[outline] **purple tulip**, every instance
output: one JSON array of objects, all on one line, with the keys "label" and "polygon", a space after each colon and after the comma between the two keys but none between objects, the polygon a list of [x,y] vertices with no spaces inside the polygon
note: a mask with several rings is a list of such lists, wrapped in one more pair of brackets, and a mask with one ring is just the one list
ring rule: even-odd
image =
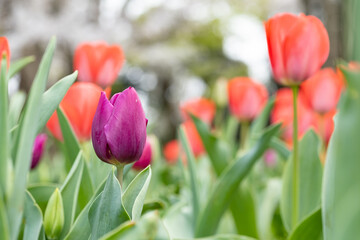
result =
[{"label": "purple tulip", "polygon": [[32,156],[31,169],[34,169],[38,164],[41,158],[44,151],[45,145],[47,138],[46,134],[41,134],[37,135],[34,142]]},{"label": "purple tulip", "polygon": [[141,170],[146,168],[151,162],[152,158],[152,150],[150,142],[147,138],[146,141],[144,149],[142,154],[139,160],[134,163],[133,168],[133,169],[137,170]]},{"label": "purple tulip", "polygon": [[102,92],[99,101],[92,125],[92,140],[93,146],[98,157],[104,162],[116,165],[132,163],[138,160],[141,156],[145,145],[147,120],[139,98],[134,88],[130,87],[122,92],[115,94],[109,101],[106,96],[105,92]]}]

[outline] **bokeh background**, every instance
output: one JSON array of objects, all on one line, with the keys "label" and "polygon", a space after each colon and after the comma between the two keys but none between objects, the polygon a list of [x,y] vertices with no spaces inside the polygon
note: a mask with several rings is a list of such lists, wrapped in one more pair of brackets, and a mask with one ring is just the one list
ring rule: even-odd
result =
[{"label": "bokeh background", "polygon": [[268,18],[276,13],[285,12],[312,14],[320,18],[328,30],[330,36],[331,50],[329,59],[325,65],[334,67],[338,59],[353,60],[360,60],[360,49],[355,49],[355,42],[360,39],[360,31],[356,30],[360,16],[360,1],[355,0],[181,0],[0,0],[0,34],[6,36],[9,40],[13,60],[28,55],[36,55],[36,60],[10,82],[10,95],[20,89],[27,92],[35,75],[36,70],[47,43],[54,34],[59,41],[50,73],[49,86],[73,70],[72,61],[74,50],[79,43],[90,41],[105,41],[111,44],[121,44],[126,56],[126,62],[112,91],[120,91],[131,84],[137,89],[149,120],[149,131],[157,135],[163,143],[176,137],[176,126],[181,122],[181,115],[178,109],[179,103],[195,97],[212,95],[219,105],[227,97],[223,82],[227,79],[237,76],[250,76],[256,81],[265,83],[271,92],[278,87],[271,81],[271,72],[263,23]]}]

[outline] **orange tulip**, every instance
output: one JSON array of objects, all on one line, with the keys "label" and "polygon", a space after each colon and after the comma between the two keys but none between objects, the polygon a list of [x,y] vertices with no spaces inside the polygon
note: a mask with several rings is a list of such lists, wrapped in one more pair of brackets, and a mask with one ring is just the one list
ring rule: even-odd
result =
[{"label": "orange tulip", "polygon": [[274,76],[277,82],[287,86],[298,85],[319,70],[326,60],[329,54],[329,39],[327,31],[321,21],[317,18],[313,16],[307,16],[303,14],[297,15],[286,13],[276,15],[268,20],[265,24],[269,56]]},{"label": "orange tulip", "polygon": [[268,98],[268,94],[266,89],[264,85],[254,82],[251,78],[245,77],[236,77],[228,82],[228,88],[229,106],[232,114],[242,121],[250,121],[257,117],[260,113],[266,103]]},{"label": "orange tulip", "polygon": [[165,159],[168,163],[172,164],[176,163],[179,157],[180,151],[180,145],[178,141],[176,140],[170,140],[164,147],[163,152]]},{"label": "orange tulip", "polygon": [[[273,110],[271,116],[271,123],[282,123],[282,130],[283,128],[282,138],[290,145],[292,144],[293,128],[293,105],[292,98],[293,98],[291,89],[284,88],[277,91],[274,105]],[[315,117],[313,113],[310,108],[306,104],[304,98],[301,92],[300,93],[297,100],[298,116],[298,124],[299,129],[298,133],[298,137],[301,137],[309,128],[315,124]]]},{"label": "orange tulip", "polygon": [[117,45],[112,45],[110,46],[103,42],[99,42],[97,43],[85,43],[81,44],[76,48],[74,56],[74,69],[79,71],[78,76],[78,80],[82,82],[91,82],[96,84],[104,88],[112,85],[116,79],[121,68],[124,62],[124,55],[122,49]]},{"label": "orange tulip", "polygon": [[337,103],[339,99],[344,85],[341,78],[336,73],[332,68],[326,68],[319,71],[307,80],[301,84],[301,89],[310,107],[317,113],[324,114],[336,108]]},{"label": "orange tulip", "polygon": [[214,102],[211,100],[204,98],[199,98],[192,100],[188,101],[180,106],[184,119],[187,120],[191,119],[189,115],[189,114],[193,114],[195,116],[199,118],[206,123],[210,125],[215,115],[216,110],[216,106]]},{"label": "orange tulip", "polygon": [[316,130],[325,143],[327,144],[329,141],[334,129],[334,123],[333,119],[336,113],[336,109],[333,110],[325,114],[318,114],[316,117],[316,125],[315,123]]},{"label": "orange tulip", "polygon": [[0,54],[2,58],[2,54],[5,54],[7,59],[7,65],[9,68],[10,60],[10,51],[8,41],[6,37],[0,37]]},{"label": "orange tulip", "polygon": [[[85,141],[90,139],[91,135],[91,129],[92,123],[97,107],[102,89],[98,86],[92,83],[78,82],[72,85],[61,102],[60,107],[66,116],[74,131],[77,137],[81,141]],[[60,126],[58,120],[56,111],[50,118],[46,125],[49,130],[55,138],[59,140],[63,139]]]}]

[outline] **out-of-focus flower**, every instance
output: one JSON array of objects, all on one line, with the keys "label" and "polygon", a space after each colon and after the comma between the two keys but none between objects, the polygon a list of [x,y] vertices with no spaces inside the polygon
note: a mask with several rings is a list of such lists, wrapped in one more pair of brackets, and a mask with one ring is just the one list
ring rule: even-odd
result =
[{"label": "out-of-focus flower", "polygon": [[81,44],[76,48],[74,56],[74,69],[79,71],[78,76],[78,80],[84,82],[91,82],[95,83],[103,88],[105,88],[112,85],[116,79],[121,68],[124,62],[124,57],[123,50],[117,45],[109,45],[103,42],[99,42],[97,43],[85,43]]},{"label": "out-of-focus flower", "polygon": [[141,157],[146,141],[146,132],[147,120],[139,98],[134,88],[130,87],[122,92],[115,94],[109,101],[103,91],[101,94],[98,106],[93,120],[92,129],[92,142],[97,156],[104,162],[116,165],[131,163],[137,161]]},{"label": "out-of-focus flower", "polygon": [[344,84],[342,80],[334,70],[330,68],[326,68],[319,71],[307,80],[301,84],[301,89],[310,107],[317,113],[324,114],[330,111],[335,109],[341,94]]},{"label": "out-of-focus flower", "polygon": [[298,85],[311,76],[324,64],[329,54],[329,39],[327,31],[321,21],[317,18],[313,16],[307,16],[303,14],[297,15],[286,13],[276,15],[265,22],[265,28],[266,32],[269,55],[274,76],[277,82],[287,86]]},{"label": "out-of-focus flower", "polygon": [[165,144],[165,145],[163,149],[163,154],[165,158],[165,159],[168,163],[172,164],[176,163],[179,157],[180,151],[180,145],[178,141],[176,140],[172,140]]},{"label": "out-of-focus flower", "polygon": [[183,126],[191,147],[195,157],[197,157],[204,153],[205,151],[201,138],[199,134],[193,121],[192,120],[188,120],[181,124]]},{"label": "out-of-focus flower", "polygon": [[31,169],[34,169],[38,164],[39,163],[44,151],[47,138],[46,134],[40,134],[36,136],[33,147],[32,156]]},{"label": "out-of-focus flower", "polygon": [[5,54],[6,55],[7,63],[7,67],[9,67],[10,61],[10,51],[8,41],[6,37],[0,37],[0,58],[2,58],[2,54]]},{"label": "out-of-focus flower", "polygon": [[229,103],[230,109],[232,114],[237,117],[241,121],[250,121],[257,117],[265,105],[268,98],[268,94],[266,89],[264,85],[256,83],[250,78],[246,77],[236,77],[228,82],[228,91]]},{"label": "out-of-focus flower", "polygon": [[264,159],[266,166],[271,168],[275,166],[277,161],[277,155],[276,151],[272,149],[268,149],[264,154]]},{"label": "out-of-focus flower", "polygon": [[147,137],[144,149],[141,156],[139,160],[135,162],[132,168],[137,170],[141,170],[144,169],[151,163],[152,159],[152,149],[150,141],[149,141]]},{"label": "out-of-focus flower", "polygon": [[319,135],[327,145],[333,132],[334,128],[334,123],[333,119],[337,111],[335,109],[325,114],[317,114],[316,119],[315,128]]},{"label": "out-of-focus flower", "polygon": [[199,99],[195,99],[188,101],[181,105],[181,110],[183,114],[183,116],[186,121],[191,119],[189,115],[190,114],[191,114],[199,118],[206,123],[210,125],[215,115],[216,110],[216,106],[214,102],[212,100],[204,98],[197,98]]},{"label": "out-of-focus flower", "polygon": [[[63,99],[60,104],[60,107],[64,113],[67,117],[69,122],[73,129],[77,137],[81,141],[85,141],[90,139],[91,135],[91,129],[92,121],[94,117],[99,99],[102,89],[98,86],[92,83],[78,82],[71,86]],[[56,111],[50,118],[46,125],[49,130],[55,138],[62,141],[62,135]]]},{"label": "out-of-focus flower", "polygon": [[[271,123],[282,123],[282,127],[283,131],[282,138],[290,145],[292,144],[293,126],[293,103],[292,99],[293,97],[291,89],[283,88],[277,91],[274,105],[273,110],[271,114]],[[309,128],[315,124],[315,115],[307,105],[301,92],[300,92],[298,96],[297,102],[298,116],[298,137],[301,137]]]}]

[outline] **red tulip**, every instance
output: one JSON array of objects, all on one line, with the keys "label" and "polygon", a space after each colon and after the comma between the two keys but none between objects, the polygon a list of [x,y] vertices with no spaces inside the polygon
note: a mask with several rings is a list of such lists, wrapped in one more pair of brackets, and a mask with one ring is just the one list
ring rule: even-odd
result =
[{"label": "red tulip", "polygon": [[316,122],[315,127],[316,125],[316,130],[325,143],[327,144],[329,141],[334,129],[334,123],[333,119],[336,113],[336,109],[333,110],[325,114],[318,114],[316,117]]},{"label": "red tulip", "polygon": [[178,141],[176,140],[172,140],[165,144],[165,145],[163,149],[163,153],[166,161],[171,164],[172,164],[176,163],[179,157],[180,151],[180,145]]},{"label": "red tulip", "polygon": [[[293,104],[292,99],[293,97],[291,89],[284,88],[277,91],[275,101],[274,107],[271,116],[271,123],[277,123],[281,122],[283,130],[282,137],[290,146],[292,142],[293,130]],[[298,133],[300,138],[309,128],[315,124],[315,117],[311,109],[307,106],[303,96],[300,91],[297,101],[298,115],[298,129],[299,127]]]},{"label": "red tulip", "polygon": [[310,107],[317,113],[324,114],[336,108],[337,103],[339,99],[344,85],[341,78],[336,73],[332,68],[326,68],[319,71],[307,80],[301,84],[301,90],[304,94],[305,97],[308,102]]},{"label": "red tulip", "polygon": [[191,147],[195,157],[197,157],[204,153],[205,151],[201,138],[199,134],[193,121],[192,120],[188,120],[181,125],[183,126]]},{"label": "red tulip", "polygon": [[124,62],[124,55],[122,49],[117,45],[112,45],[110,46],[103,42],[96,43],[85,43],[81,44],[76,48],[74,56],[74,69],[79,71],[78,76],[78,80],[84,82],[90,82],[95,83],[100,86],[104,88],[112,85],[116,79],[121,68]]},{"label": "red tulip", "polygon": [[210,125],[215,115],[216,110],[216,106],[214,102],[211,100],[204,98],[200,98],[192,100],[191,100],[181,105],[181,110],[183,114],[185,120],[189,120],[190,119],[189,114],[193,114],[195,116],[199,118],[206,123]]},{"label": "red tulip", "polygon": [[[102,89],[98,86],[92,83],[78,82],[70,87],[67,93],[61,102],[60,107],[64,113],[67,117],[77,137],[81,141],[85,141],[90,139],[91,135],[91,131],[92,123],[97,107]],[[55,138],[59,140],[63,139],[61,131],[56,112],[55,111],[49,120],[46,125],[49,130]]]},{"label": "red tulip", "polygon": [[265,25],[269,55],[274,76],[277,82],[287,86],[298,85],[311,76],[324,64],[329,54],[329,39],[327,31],[321,21],[317,18],[313,16],[307,16],[303,14],[297,15],[286,13],[276,15],[268,20]]},{"label": "red tulip", "polygon": [[268,98],[268,94],[266,89],[264,85],[254,82],[251,78],[245,77],[236,77],[228,82],[228,90],[229,104],[231,113],[235,116],[242,121],[250,121],[257,117],[265,105]]},{"label": "red tulip", "polygon": [[145,146],[143,150],[142,154],[139,160],[135,162],[132,168],[136,170],[142,170],[144,169],[151,163],[152,159],[152,149],[150,141],[149,141],[147,137],[146,141]]},{"label": "red tulip", "polygon": [[8,41],[6,37],[0,37],[0,54],[2,58],[2,54],[5,54],[7,59],[7,65],[9,68],[10,60],[10,51]]}]

